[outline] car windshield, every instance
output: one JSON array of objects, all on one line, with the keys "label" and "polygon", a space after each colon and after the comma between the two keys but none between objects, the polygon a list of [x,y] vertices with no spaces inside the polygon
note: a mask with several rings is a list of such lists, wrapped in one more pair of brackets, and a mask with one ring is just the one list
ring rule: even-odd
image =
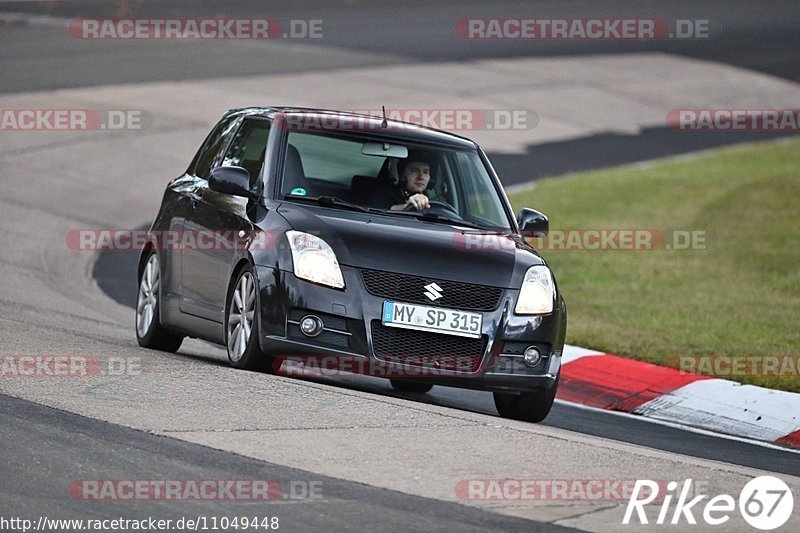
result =
[{"label": "car windshield", "polygon": [[[282,197],[291,200],[330,197],[380,213],[393,214],[422,214],[423,218],[455,222],[462,221],[464,225],[502,231],[510,229],[509,220],[500,197],[476,149],[455,149],[436,146],[381,140],[366,136],[348,133],[289,131],[281,188]],[[425,194],[431,207],[420,211],[404,207],[409,197],[419,193]],[[389,148],[390,156],[373,155],[369,147],[377,144]],[[337,207],[335,202],[325,201],[327,207]],[[426,178],[419,177],[420,172],[426,174]]]}]

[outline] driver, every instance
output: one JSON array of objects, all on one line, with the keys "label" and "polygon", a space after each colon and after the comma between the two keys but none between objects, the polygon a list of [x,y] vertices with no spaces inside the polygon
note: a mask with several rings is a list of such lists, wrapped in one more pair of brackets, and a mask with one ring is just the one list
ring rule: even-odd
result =
[{"label": "driver", "polygon": [[393,194],[391,210],[402,210],[411,205],[418,210],[430,208],[429,198],[425,193],[431,178],[431,157],[424,152],[417,150],[410,150],[407,158],[398,161],[398,170],[400,177],[397,194]]}]

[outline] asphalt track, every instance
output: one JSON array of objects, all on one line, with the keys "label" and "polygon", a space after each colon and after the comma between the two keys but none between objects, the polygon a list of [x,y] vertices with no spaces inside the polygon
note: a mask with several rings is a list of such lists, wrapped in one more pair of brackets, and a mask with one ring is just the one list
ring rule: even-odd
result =
[{"label": "asphalt track", "polygon": [[[622,512],[618,502],[465,502],[454,495],[454,484],[468,478],[703,479],[717,492],[737,493],[745,481],[764,472],[777,472],[800,495],[800,454],[559,403],[542,426],[511,422],[496,417],[488,394],[437,387],[428,395],[399,395],[375,378],[300,380],[230,370],[220,349],[190,340],[177,356],[138,349],[132,331],[133,253],[79,254],[64,248],[64,231],[77,227],[139,227],[152,217],[164,182],[198,141],[165,127],[144,137],[88,138],[16,137],[3,132],[0,245],[0,354],[87,354],[141,361],[144,373],[118,377],[34,379],[0,377],[1,515],[74,517],[228,515],[252,510],[252,503],[86,502],[70,498],[65,487],[75,479],[140,479],[149,477],[228,479],[237,477],[323,481],[325,500],[273,505],[288,530],[359,529],[399,530],[555,528],[554,524],[594,531],[618,530]],[[544,13],[570,15],[554,3],[516,4],[498,2],[464,10],[457,4],[409,4],[406,11],[392,12],[377,5],[317,3],[294,9],[271,7],[279,18],[323,18],[329,35],[323,42],[298,44],[296,55],[231,42],[176,50],[162,42],[122,47],[112,42],[91,48],[65,38],[52,26],[11,25],[0,30],[4,75],[0,91],[36,101],[36,91],[124,83],[327,70],[473,58],[653,51],[653,43],[547,44],[532,51],[530,43],[506,43],[485,47],[453,40],[436,21],[473,16],[540,16]],[[715,19],[727,30],[710,42],[655,43],[655,49],[754,69],[790,80],[798,80],[798,41],[789,35],[799,22],[795,4],[771,3],[753,13],[749,3],[710,3],[692,7],[662,2],[628,9],[623,3],[592,3],[573,8],[581,17],[610,12]],[[648,128],[633,136],[608,133],[532,145],[524,156],[496,152],[492,158],[511,174],[537,163],[533,177],[640,160],[761,138],[753,135],[687,138]],[[55,17],[114,16],[108,3],[1,2],[3,11],[46,12]],[[188,16],[180,3],[129,2],[136,16]],[[191,16],[262,13],[264,2],[226,2],[224,8],[197,7]],[[79,95],[46,94],[81,105]],[[208,127],[208,119],[197,119],[191,134]],[[728,530],[748,530],[738,520]]]},{"label": "asphalt track", "polygon": [[[163,438],[45,407],[0,394],[0,422],[5,430],[0,447],[6,470],[0,481],[0,493],[3,497],[3,514],[34,519],[38,516],[87,519],[112,517],[138,520],[151,515],[161,520],[204,517],[278,517],[283,529],[296,531],[347,530],[357,524],[359,529],[373,531],[452,531],[453,526],[465,531],[567,531],[571,529],[497,514],[442,501],[416,497],[254,460],[200,446]],[[88,512],[86,501],[72,496],[65,498],[65,490],[75,479],[77,464],[81,479],[143,479],[143,473],[155,478],[236,480],[253,479],[276,481],[281,490],[269,501],[225,501],[212,503],[187,501],[121,502],[92,501]],[[297,485],[297,481],[308,481],[308,490],[320,488],[319,497],[301,499],[307,485]]]}]

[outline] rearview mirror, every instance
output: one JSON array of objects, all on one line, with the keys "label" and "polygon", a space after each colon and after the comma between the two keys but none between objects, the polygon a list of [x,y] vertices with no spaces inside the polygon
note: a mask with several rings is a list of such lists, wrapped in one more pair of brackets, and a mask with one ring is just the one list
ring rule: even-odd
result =
[{"label": "rearview mirror", "polygon": [[403,145],[393,144],[386,142],[367,142],[362,145],[362,154],[372,156],[392,157],[401,159],[408,157],[408,148]]},{"label": "rearview mirror", "polygon": [[549,230],[549,220],[547,216],[540,212],[529,208],[523,208],[520,212],[518,219],[519,226],[525,237],[537,237],[542,238],[546,237]]},{"label": "rearview mirror", "polygon": [[250,175],[248,171],[242,167],[232,166],[221,166],[212,170],[209,182],[209,188],[214,191],[239,197],[253,198],[254,196],[250,189]]}]

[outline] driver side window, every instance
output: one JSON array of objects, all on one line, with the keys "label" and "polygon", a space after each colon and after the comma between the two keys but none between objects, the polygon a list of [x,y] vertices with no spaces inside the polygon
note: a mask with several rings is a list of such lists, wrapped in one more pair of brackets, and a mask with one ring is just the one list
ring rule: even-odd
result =
[{"label": "driver side window", "polygon": [[212,169],[216,166],[221,151],[226,145],[230,135],[237,123],[237,117],[234,116],[221,121],[209,135],[200,152],[197,157],[197,161],[194,167],[194,174],[199,177],[208,180]]}]

